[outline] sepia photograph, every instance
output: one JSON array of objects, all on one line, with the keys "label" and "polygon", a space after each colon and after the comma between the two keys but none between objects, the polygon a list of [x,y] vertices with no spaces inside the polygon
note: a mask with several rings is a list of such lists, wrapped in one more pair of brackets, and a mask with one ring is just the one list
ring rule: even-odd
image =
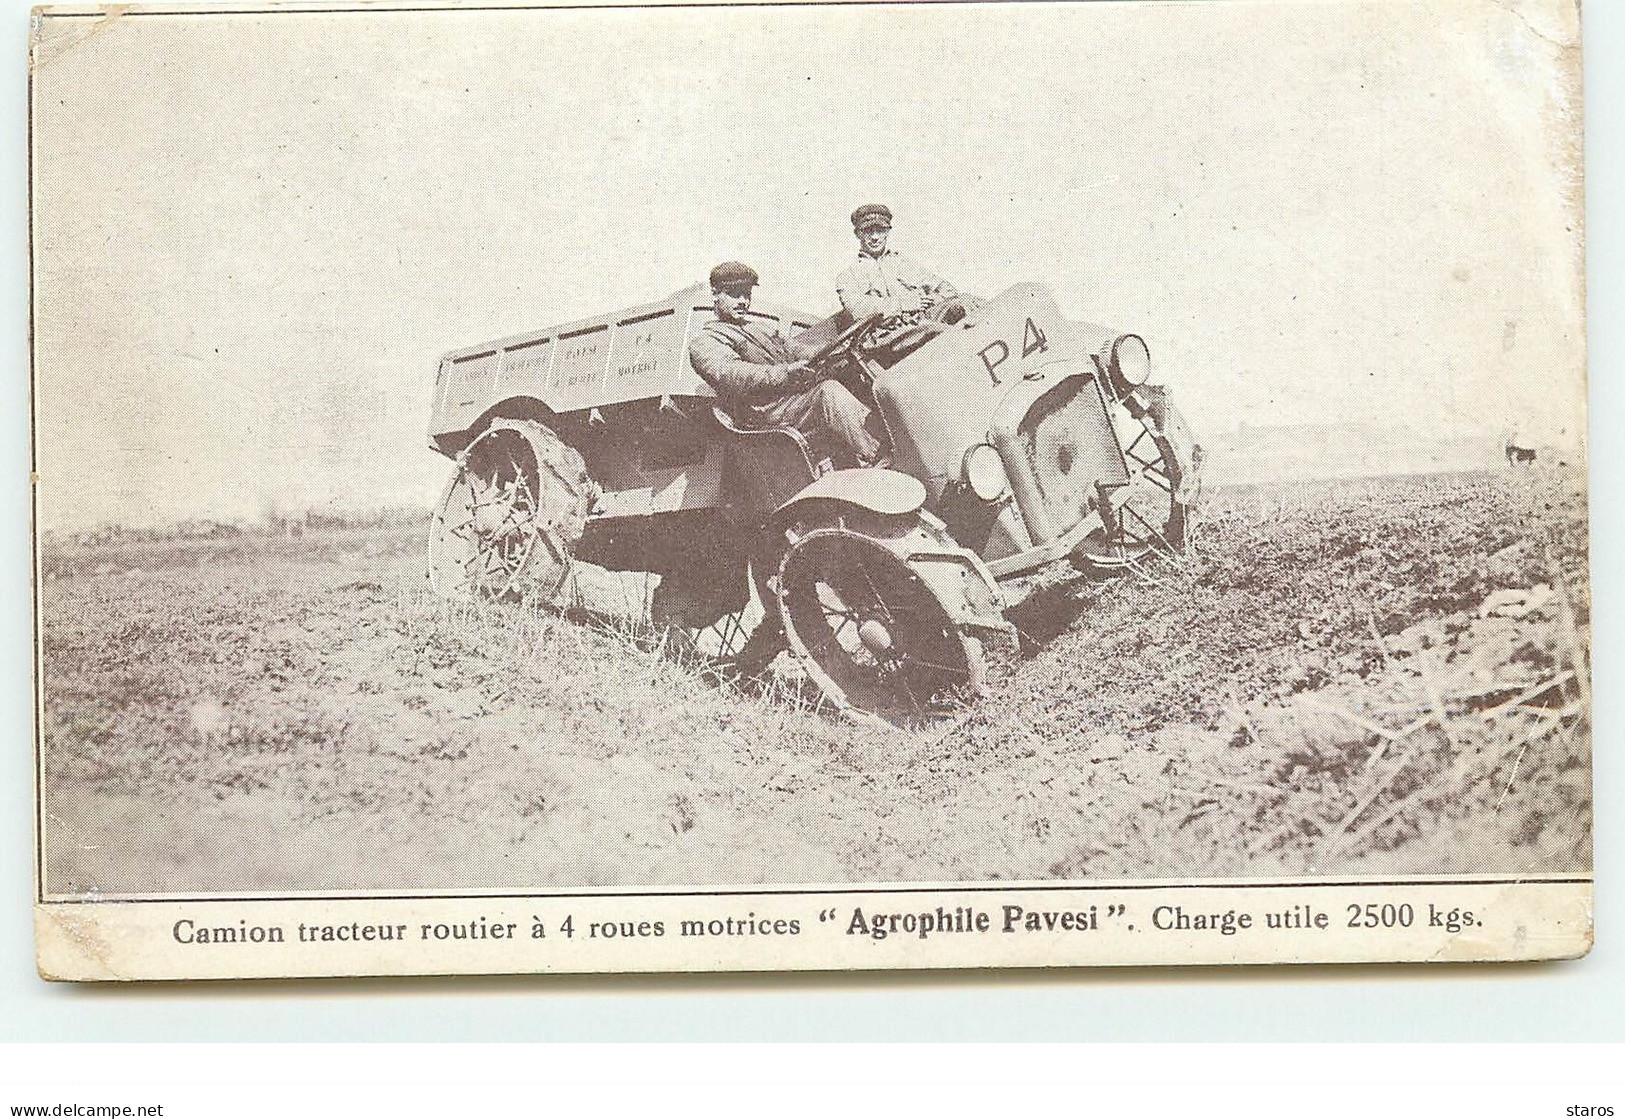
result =
[{"label": "sepia photograph", "polygon": [[1582,112],[1578,11],[1568,2],[1190,2],[548,7],[430,4],[38,9],[31,42],[30,165],[39,963],[47,978],[86,978],[1572,958],[1591,947],[1592,803]]}]

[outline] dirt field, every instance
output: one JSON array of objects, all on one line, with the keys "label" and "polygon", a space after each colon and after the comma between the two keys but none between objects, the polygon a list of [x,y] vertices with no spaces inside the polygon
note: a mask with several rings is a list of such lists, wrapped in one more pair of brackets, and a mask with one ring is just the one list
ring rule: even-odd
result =
[{"label": "dirt field", "polygon": [[418,534],[391,529],[43,554],[44,801],[48,892],[259,891],[1269,875],[1273,874],[1570,871],[1591,866],[1587,572],[1583,474],[1536,470],[1240,489],[1210,495],[1191,560],[1143,579],[1057,580],[1017,611],[1024,656],[997,672],[988,698],[930,730],[879,734],[821,710],[787,667],[761,688],[742,689],[631,625],[586,625],[515,607],[445,604],[426,588]]}]

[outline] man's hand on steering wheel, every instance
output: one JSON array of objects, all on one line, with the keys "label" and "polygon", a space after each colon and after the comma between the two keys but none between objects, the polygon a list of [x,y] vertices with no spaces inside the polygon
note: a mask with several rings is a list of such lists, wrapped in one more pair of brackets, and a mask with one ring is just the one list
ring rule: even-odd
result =
[{"label": "man's hand on steering wheel", "polygon": [[786,366],[786,386],[792,389],[799,390],[812,387],[820,378],[819,374],[812,368],[809,360],[798,360]]},{"label": "man's hand on steering wheel", "polygon": [[806,359],[806,363],[815,373],[820,372],[835,359],[846,354],[857,355],[859,344],[874,332],[882,322],[883,315],[876,313],[851,325],[835,338],[822,346]]}]

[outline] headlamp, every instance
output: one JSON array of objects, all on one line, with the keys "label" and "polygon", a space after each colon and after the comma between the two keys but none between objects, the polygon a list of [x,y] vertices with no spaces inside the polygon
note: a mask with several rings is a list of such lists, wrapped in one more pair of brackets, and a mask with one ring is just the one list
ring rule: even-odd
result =
[{"label": "headlamp", "polygon": [[1148,347],[1140,335],[1126,334],[1117,338],[1112,344],[1110,352],[1109,369],[1116,384],[1121,391],[1129,391],[1146,383],[1151,376],[1151,363]]},{"label": "headlamp", "polygon": [[997,500],[1007,492],[1009,484],[1000,455],[994,447],[986,443],[970,447],[965,454],[962,465],[962,479],[967,488],[980,500],[990,502]]}]

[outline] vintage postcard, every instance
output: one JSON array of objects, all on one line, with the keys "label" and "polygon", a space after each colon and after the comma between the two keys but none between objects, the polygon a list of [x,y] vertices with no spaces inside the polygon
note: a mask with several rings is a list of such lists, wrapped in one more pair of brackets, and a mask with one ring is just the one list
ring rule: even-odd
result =
[{"label": "vintage postcard", "polygon": [[1592,829],[1581,66],[1578,9],[1567,0],[1283,3],[468,6],[416,3],[40,8],[31,39],[31,195],[38,768],[37,965],[51,979],[1564,959],[1592,945]]}]

